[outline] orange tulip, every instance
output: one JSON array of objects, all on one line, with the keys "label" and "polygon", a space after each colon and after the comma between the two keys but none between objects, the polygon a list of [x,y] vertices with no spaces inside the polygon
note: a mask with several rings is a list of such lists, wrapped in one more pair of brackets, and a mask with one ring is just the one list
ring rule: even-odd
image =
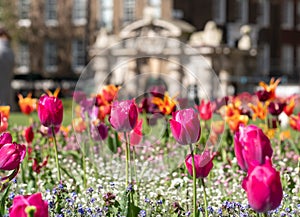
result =
[{"label": "orange tulip", "polygon": [[84,120],[80,117],[78,118],[73,119],[72,124],[73,122],[73,127],[75,131],[75,132],[82,133],[84,130],[85,132],[86,127],[86,124]]},{"label": "orange tulip", "polygon": [[241,115],[236,113],[235,115],[228,117],[225,119],[228,124],[229,128],[234,132],[238,129],[241,124],[246,125],[247,125],[248,121],[249,121],[249,117],[246,115]]},{"label": "orange tulip", "polygon": [[254,121],[255,120],[257,119],[255,118],[258,118],[262,120],[264,120],[265,119],[267,115],[267,111],[268,103],[264,104],[262,102],[258,101],[256,105],[250,104],[247,105],[252,109],[253,113],[252,117]]},{"label": "orange tulip", "polygon": [[8,120],[10,113],[10,106],[0,106],[0,112],[2,115],[3,116],[7,118]]},{"label": "orange tulip", "polygon": [[37,105],[37,99],[33,98],[32,99],[32,95],[30,92],[25,98],[20,94],[18,94],[19,102],[18,102],[22,113],[27,114],[25,115],[30,115],[35,109],[36,111]]},{"label": "orange tulip", "polygon": [[164,98],[162,99],[158,97],[153,97],[152,102],[153,104],[157,105],[159,109],[163,114],[168,115],[170,114],[175,110],[176,106],[176,101],[174,100],[174,96],[173,98],[169,97],[168,93],[165,93]]},{"label": "orange tulip", "polygon": [[291,116],[289,115],[293,114],[294,109],[296,104],[295,105],[295,101],[294,97],[292,97],[289,102],[287,102],[284,108],[284,111],[286,115]]},{"label": "orange tulip", "polygon": [[277,87],[281,80],[280,78],[275,80],[274,78],[271,78],[270,83],[268,86],[266,83],[262,82],[259,83],[259,87],[260,86],[266,91],[270,93],[270,98],[268,99],[274,99],[276,97],[275,92]]},{"label": "orange tulip", "polygon": [[295,130],[300,131],[300,112],[297,116],[293,115],[290,116],[290,126]]}]

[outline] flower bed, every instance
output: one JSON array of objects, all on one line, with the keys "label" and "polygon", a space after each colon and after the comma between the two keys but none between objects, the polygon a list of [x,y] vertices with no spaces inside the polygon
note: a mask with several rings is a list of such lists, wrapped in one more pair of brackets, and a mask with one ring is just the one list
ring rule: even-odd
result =
[{"label": "flower bed", "polygon": [[[101,92],[89,97],[81,91],[74,92],[74,114],[72,126],[62,126],[63,107],[57,92],[53,93],[48,92],[38,100],[27,97],[19,96],[21,112],[28,116],[29,123],[27,127],[8,127],[9,111],[6,106],[0,108],[1,119],[0,156],[1,182],[2,194],[0,208],[1,216],[123,216],[300,216],[300,156],[300,113],[296,116],[299,97],[295,95],[284,99],[275,96],[275,90],[279,82],[272,80],[270,85],[261,83],[262,89],[254,94],[247,93],[212,101],[202,100],[200,104],[184,107],[177,98],[170,98],[162,87],[153,88],[148,96],[141,99],[117,100],[117,94],[120,88],[110,85],[103,87]],[[37,110],[40,122],[34,122],[30,115]],[[288,121],[288,125],[284,125],[283,115]]]}]

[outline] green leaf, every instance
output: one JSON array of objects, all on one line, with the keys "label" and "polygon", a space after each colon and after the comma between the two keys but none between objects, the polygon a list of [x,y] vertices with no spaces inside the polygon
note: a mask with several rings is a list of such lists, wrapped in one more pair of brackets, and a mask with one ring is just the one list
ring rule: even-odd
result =
[{"label": "green leaf", "polygon": [[4,216],[6,208],[6,199],[7,199],[10,187],[10,183],[7,188],[5,190],[1,199],[0,208],[0,216]]},{"label": "green leaf", "polygon": [[113,153],[117,153],[117,148],[114,142],[114,140],[110,135],[108,138],[108,147]]}]

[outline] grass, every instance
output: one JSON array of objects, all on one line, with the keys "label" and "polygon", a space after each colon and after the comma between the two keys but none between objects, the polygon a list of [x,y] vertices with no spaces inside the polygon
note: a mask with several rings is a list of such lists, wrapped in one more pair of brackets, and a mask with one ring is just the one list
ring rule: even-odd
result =
[{"label": "grass", "polygon": [[[20,112],[11,112],[10,115],[9,121],[9,125],[12,127],[17,126],[25,126],[29,125],[29,117]],[[62,100],[64,107],[64,112],[63,121],[62,125],[65,126],[70,125],[72,122],[72,98],[67,98],[69,99],[62,99]],[[34,121],[38,122],[39,121],[38,117],[37,112],[33,112],[31,115]]]}]

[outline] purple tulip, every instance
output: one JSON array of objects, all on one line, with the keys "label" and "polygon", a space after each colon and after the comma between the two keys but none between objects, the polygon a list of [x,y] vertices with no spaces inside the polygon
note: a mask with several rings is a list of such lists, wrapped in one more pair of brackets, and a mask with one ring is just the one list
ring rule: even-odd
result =
[{"label": "purple tulip", "polygon": [[189,108],[189,109],[180,110],[176,112],[173,113],[172,118],[170,121],[170,127],[173,135],[176,140],[179,144],[185,145],[195,143],[199,140],[201,132],[200,121],[198,115],[193,109]]},{"label": "purple tulip", "polygon": [[12,206],[9,210],[9,216],[12,217],[22,217],[29,216],[28,212],[32,211],[34,213],[34,217],[47,217],[49,216],[48,209],[48,202],[42,199],[42,197],[41,193],[35,193],[35,194],[23,196],[24,195],[19,195],[14,198]]},{"label": "purple tulip", "polygon": [[251,163],[262,164],[265,162],[265,156],[272,157],[273,152],[270,141],[266,135],[265,135],[261,129],[254,125],[250,125],[248,126],[240,126],[238,131],[235,133],[234,140],[234,149],[238,164],[244,171],[247,171],[249,166]]},{"label": "purple tulip", "polygon": [[286,104],[285,103],[275,102],[271,102],[268,107],[268,111],[274,116],[279,116],[282,112]]},{"label": "purple tulip", "polygon": [[0,169],[3,170],[13,170],[19,167],[19,165],[23,160],[26,154],[26,146],[21,144],[13,143],[5,143],[0,149]]},{"label": "purple tulip", "polygon": [[96,141],[101,141],[106,139],[108,135],[108,130],[109,130],[107,126],[103,123],[100,123],[97,125],[92,124],[91,127],[91,137]]},{"label": "purple tulip", "polygon": [[260,90],[255,93],[259,100],[259,101],[264,102],[268,100],[269,98],[270,100],[271,94],[271,93],[265,90]]},{"label": "purple tulip", "polygon": [[111,108],[111,112],[109,120],[113,128],[117,130],[119,132],[128,132],[135,128],[138,118],[138,110],[136,105],[135,104],[134,100],[125,100],[123,101],[114,101]]},{"label": "purple tulip", "polygon": [[280,204],[283,197],[283,192],[279,172],[276,171],[272,166],[271,160],[266,156],[265,164],[261,165],[251,165],[249,168],[247,177],[243,181],[243,187],[247,193],[248,201],[251,207],[258,212],[265,212],[276,209]]},{"label": "purple tulip", "polygon": [[38,105],[38,114],[41,124],[47,127],[58,126],[60,126],[62,122],[63,118],[63,105],[61,100],[54,96],[43,95],[39,100]]},{"label": "purple tulip", "polygon": [[[213,166],[213,161],[212,163],[213,158],[208,151],[206,151],[201,154],[202,155],[196,154],[194,155],[195,167],[196,174],[196,178],[203,178],[207,177],[209,173]],[[186,158],[185,160],[185,164],[188,171],[191,176],[193,176],[192,159],[192,157],[190,153]]]},{"label": "purple tulip", "polygon": [[81,91],[74,91],[73,96],[73,100],[77,103],[81,103],[81,101],[86,99],[86,95],[85,92]]}]

